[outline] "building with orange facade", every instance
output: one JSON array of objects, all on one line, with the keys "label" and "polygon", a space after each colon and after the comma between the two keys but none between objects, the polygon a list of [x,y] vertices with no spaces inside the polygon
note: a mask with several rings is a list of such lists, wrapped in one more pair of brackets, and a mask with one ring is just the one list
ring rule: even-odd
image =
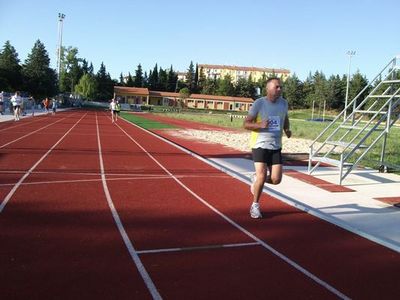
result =
[{"label": "building with orange facade", "polygon": [[145,88],[128,87],[114,86],[114,97],[118,99],[121,103],[138,106],[142,105],[153,106],[181,107],[205,110],[244,111],[248,111],[254,101],[252,98],[238,97],[197,94],[192,94],[187,97],[184,97],[178,93],[157,91],[152,91]]}]

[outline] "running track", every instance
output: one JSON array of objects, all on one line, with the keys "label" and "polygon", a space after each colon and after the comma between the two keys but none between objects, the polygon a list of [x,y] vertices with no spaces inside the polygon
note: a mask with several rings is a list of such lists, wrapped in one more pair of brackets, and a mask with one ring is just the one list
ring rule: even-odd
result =
[{"label": "running track", "polygon": [[156,136],[124,121],[112,124],[107,113],[89,111],[75,111],[0,124],[0,299],[267,299],[400,299],[400,258],[399,254],[300,211],[264,194],[263,198],[265,218],[261,220],[251,220],[248,215],[250,197],[248,185],[234,179]]}]

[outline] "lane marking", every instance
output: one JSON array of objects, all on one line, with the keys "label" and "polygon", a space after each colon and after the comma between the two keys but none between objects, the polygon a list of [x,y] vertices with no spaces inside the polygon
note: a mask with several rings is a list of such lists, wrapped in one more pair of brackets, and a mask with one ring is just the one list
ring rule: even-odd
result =
[{"label": "lane marking", "polygon": [[[43,120],[45,118],[41,118],[41,116],[37,116],[32,122],[27,122],[29,121],[23,122],[15,122],[14,120],[10,119],[8,122],[10,121],[14,121],[15,126],[6,127],[6,125],[4,125],[5,128],[0,129],[0,132],[5,131],[11,129],[17,128],[26,125],[31,125],[33,123],[38,122]],[[6,121],[3,123],[7,122],[8,121]]]},{"label": "lane marking", "polygon": [[[24,182],[20,184],[24,186],[27,185],[36,185],[49,184],[72,183],[79,183],[94,182],[101,181],[101,177],[100,179],[96,178],[97,179],[90,179],[60,180],[46,181]],[[131,177],[125,177],[108,178],[105,180],[110,181],[128,181],[132,180],[136,181],[147,180],[152,180],[156,179],[161,180],[172,180],[172,179],[169,175],[165,175],[163,176],[159,176],[141,177],[137,176]],[[0,184],[0,187],[5,186],[12,186],[16,183],[3,183],[5,184]],[[214,178],[211,176],[193,176],[193,178]],[[191,176],[177,176],[177,178],[188,178]],[[32,172],[31,175],[35,175],[35,172]],[[224,178],[230,178],[228,177],[221,177]],[[99,177],[102,174],[98,174]],[[84,175],[86,174],[80,174],[82,175],[80,176]]]},{"label": "lane marking", "polygon": [[[157,164],[168,174],[180,185],[194,197],[217,214],[233,226],[248,236],[281,259],[308,277],[314,281],[318,284],[337,296],[342,299],[351,299],[341,292],[325,281],[321,279],[286,256],[253,234],[218,210],[194,192],[177,178],[170,172],[159,162],[149,153],[118,124],[114,123],[118,127],[126,134],[129,139],[130,139],[140,148]],[[179,149],[183,148],[153,133],[123,119],[127,123],[143,131],[148,133],[153,136]],[[191,153],[185,149],[187,153]],[[198,156],[192,155],[196,157]]]},{"label": "lane marking", "polygon": [[104,163],[103,163],[101,143],[97,113],[96,114],[96,125],[98,145],[100,166],[102,183],[105,195],[110,209],[115,222],[129,253],[137,268],[149,291],[153,298],[154,299],[162,299],[153,282],[143,264],[126,231],[124,227],[117,211],[113,203],[112,198],[109,191],[105,174]]},{"label": "lane marking", "polygon": [[57,123],[62,121],[63,120],[67,118],[62,118],[57,121],[47,125],[34,131],[27,134],[23,136],[9,142],[0,146],[0,150],[1,149],[11,144],[29,136],[40,131]]},{"label": "lane marking", "polygon": [[80,118],[60,139],[36,162],[24,175],[14,186],[4,199],[0,205],[0,213],[2,212],[9,201],[14,194],[24,181],[32,172],[50,153],[67,135],[86,115],[86,114]]},{"label": "lane marking", "polygon": [[190,247],[172,248],[158,249],[146,250],[142,250],[136,252],[139,254],[155,254],[173,252],[182,252],[189,251],[208,250],[216,249],[231,248],[235,248],[253,246],[260,246],[260,243],[256,242],[251,242],[253,243],[246,243],[226,244],[214,245],[196,246]]}]

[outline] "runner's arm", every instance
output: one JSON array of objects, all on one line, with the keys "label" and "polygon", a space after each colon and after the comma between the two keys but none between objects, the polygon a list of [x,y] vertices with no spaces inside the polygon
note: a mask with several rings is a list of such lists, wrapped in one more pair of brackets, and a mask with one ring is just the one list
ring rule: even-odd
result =
[{"label": "runner's arm", "polygon": [[290,138],[292,134],[291,130],[290,129],[290,124],[289,119],[287,114],[284,121],[284,128],[283,128],[285,133],[288,138]]},{"label": "runner's arm", "polygon": [[264,120],[260,122],[256,122],[256,117],[254,116],[248,115],[244,121],[243,126],[245,129],[250,130],[257,131],[255,130],[263,129],[268,127],[268,125],[267,121]]}]

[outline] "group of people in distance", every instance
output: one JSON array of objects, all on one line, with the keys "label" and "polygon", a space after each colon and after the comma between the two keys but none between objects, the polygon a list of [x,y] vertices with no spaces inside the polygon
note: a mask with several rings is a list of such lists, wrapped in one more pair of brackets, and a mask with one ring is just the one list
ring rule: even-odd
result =
[{"label": "group of people in distance", "polygon": [[53,116],[56,112],[57,108],[57,101],[55,99],[51,100],[47,97],[42,101],[43,106],[46,111],[46,113],[49,113],[50,111],[50,105],[52,110],[52,114]]},{"label": "group of people in distance", "polygon": [[[12,108],[14,115],[14,119],[15,121],[19,121],[21,117],[24,107],[24,102],[20,92],[16,91],[14,95],[12,96],[10,100]],[[51,100],[47,97],[42,101],[43,106],[47,113],[51,112],[50,111],[50,107],[51,107],[53,116],[56,112],[57,108],[57,102],[55,99]],[[36,101],[35,100],[32,96],[28,98],[31,103],[32,111],[32,117],[33,115],[34,117]],[[0,113],[4,115],[4,105],[3,92],[1,93],[0,102]]]}]

